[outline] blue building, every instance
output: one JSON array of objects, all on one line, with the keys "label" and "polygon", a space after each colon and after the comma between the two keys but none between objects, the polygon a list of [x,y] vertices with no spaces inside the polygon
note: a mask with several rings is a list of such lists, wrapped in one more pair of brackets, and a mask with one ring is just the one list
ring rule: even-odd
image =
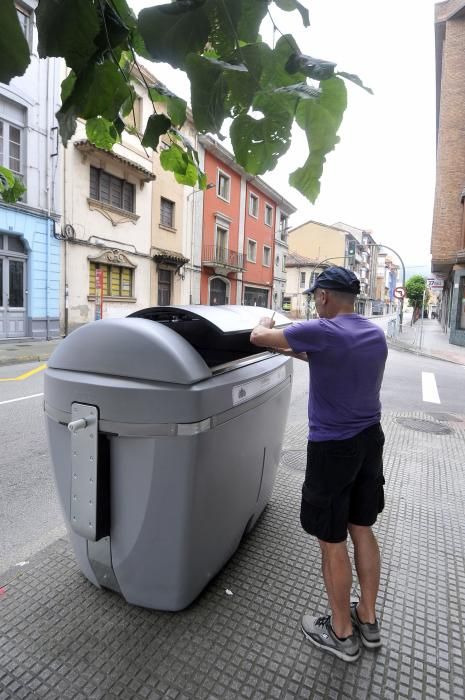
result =
[{"label": "blue building", "polygon": [[55,230],[60,218],[58,135],[55,113],[59,105],[60,63],[57,59],[40,60],[37,53],[37,37],[33,11],[37,4],[37,0],[27,0],[16,6],[23,30],[31,48],[31,62],[24,76],[14,79],[7,85],[0,83],[0,164],[10,169],[24,182],[26,189],[21,201],[13,205],[0,201],[0,340],[8,338],[50,338],[59,336],[60,254],[60,242],[55,237]]}]

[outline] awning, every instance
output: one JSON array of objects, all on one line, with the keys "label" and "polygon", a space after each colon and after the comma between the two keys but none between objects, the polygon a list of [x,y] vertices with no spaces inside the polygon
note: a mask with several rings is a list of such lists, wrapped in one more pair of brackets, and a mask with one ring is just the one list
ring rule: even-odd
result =
[{"label": "awning", "polygon": [[175,267],[179,268],[189,262],[189,259],[183,256],[181,253],[164,249],[154,248],[153,259],[158,263],[163,263],[175,266]]},{"label": "awning", "polygon": [[144,182],[152,181],[156,179],[156,175],[136,162],[128,159],[114,152],[99,148],[86,139],[82,139],[74,142],[74,146],[82,153],[101,153],[132,169],[137,176]]}]

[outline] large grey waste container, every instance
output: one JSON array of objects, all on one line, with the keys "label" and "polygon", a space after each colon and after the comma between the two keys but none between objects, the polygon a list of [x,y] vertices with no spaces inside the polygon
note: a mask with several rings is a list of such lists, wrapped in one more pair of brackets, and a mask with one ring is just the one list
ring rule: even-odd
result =
[{"label": "large grey waste container", "polygon": [[[236,550],[244,533],[253,527],[270,498],[278,464],[291,391],[292,364],[289,358],[258,349],[249,343],[250,330],[269,310],[252,307],[230,306],[213,307],[195,306],[187,307],[155,307],[122,319],[98,320],[79,329],[63,340],[51,357],[45,375],[45,408],[48,438],[58,492],[76,558],[85,576],[96,585],[116,590],[130,603],[157,609],[178,610],[189,605]],[[286,316],[276,315],[277,326],[288,324]]]}]

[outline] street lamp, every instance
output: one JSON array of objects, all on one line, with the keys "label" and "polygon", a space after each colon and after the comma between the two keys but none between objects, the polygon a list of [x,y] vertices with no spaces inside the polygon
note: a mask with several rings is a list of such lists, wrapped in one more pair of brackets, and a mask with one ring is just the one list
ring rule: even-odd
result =
[{"label": "street lamp", "polygon": [[[405,291],[406,276],[405,267],[403,260],[397,251],[390,247],[384,244],[366,244],[366,247],[374,247],[385,248],[389,250],[395,254],[398,258],[401,264],[402,268],[402,286]],[[399,333],[402,333],[403,313],[403,306],[404,300],[403,296],[400,300],[399,317]]]},{"label": "street lamp", "polygon": [[[195,208],[193,199],[191,206],[191,230],[190,253],[190,266],[189,289],[189,304],[192,304],[193,290],[193,285],[194,263],[193,256],[194,258],[194,214]],[[215,187],[215,183],[208,183],[205,190],[201,189],[193,190],[186,198],[186,202],[192,197],[197,194],[205,191]]]}]

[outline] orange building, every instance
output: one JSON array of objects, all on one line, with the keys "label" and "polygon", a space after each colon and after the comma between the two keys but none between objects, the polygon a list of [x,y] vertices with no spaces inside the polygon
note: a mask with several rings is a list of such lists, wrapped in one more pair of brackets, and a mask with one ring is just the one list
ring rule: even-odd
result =
[{"label": "orange building", "polygon": [[281,243],[282,234],[279,227],[283,215],[287,217],[296,211],[294,207],[258,177],[251,177],[235,162],[233,156],[222,146],[211,137],[199,137],[204,166],[210,188],[204,192],[203,201],[200,303],[212,305],[223,304],[244,304],[271,308],[273,304],[273,290],[275,261],[275,240],[278,236]]}]

